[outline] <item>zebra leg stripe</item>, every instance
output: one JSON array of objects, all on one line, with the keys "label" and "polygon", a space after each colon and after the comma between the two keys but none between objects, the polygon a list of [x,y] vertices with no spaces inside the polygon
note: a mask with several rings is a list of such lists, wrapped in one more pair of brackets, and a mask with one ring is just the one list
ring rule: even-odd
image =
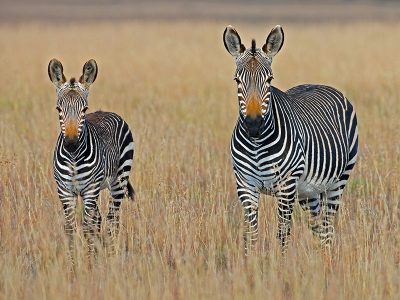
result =
[{"label": "zebra leg stripe", "polygon": [[58,187],[58,191],[59,197],[63,207],[64,215],[65,219],[64,230],[68,238],[68,244],[70,260],[73,262],[73,254],[75,246],[74,243],[74,235],[76,231],[76,227],[75,212],[76,206],[77,196],[70,192],[62,189],[63,188]]},{"label": "zebra leg stripe", "polygon": [[329,191],[325,194],[323,196],[324,209],[322,223],[321,227],[320,238],[321,246],[330,252],[330,250],[334,241],[335,233],[334,223],[336,212],[338,211],[340,203],[340,199],[343,191],[344,186],[338,186],[337,188]]},{"label": "zebra leg stripe", "polygon": [[110,254],[115,253],[115,242],[119,232],[120,210],[120,205],[124,198],[126,189],[128,182],[126,178],[122,180],[116,180],[111,186],[111,199],[109,205],[109,211],[107,216],[107,220],[108,244]]},{"label": "zebra leg stripe", "polygon": [[320,199],[316,198],[311,198],[313,199],[305,199],[299,200],[299,203],[304,211],[308,212],[308,226],[312,231],[314,235],[319,236],[321,231],[320,216],[321,209],[320,204]]},{"label": "zebra leg stripe", "polygon": [[292,217],[293,210],[293,206],[295,202],[296,188],[296,179],[290,179],[283,185],[277,194],[278,200],[278,232],[277,237],[280,241],[281,246],[282,250],[282,253],[285,253],[287,249],[287,245],[290,238],[291,221]]},{"label": "zebra leg stripe", "polygon": [[256,242],[258,238],[258,208],[259,192],[255,191],[255,189],[251,190],[249,187],[245,187],[241,186],[238,181],[238,186],[237,190],[239,199],[244,209],[244,217],[245,217],[243,237],[244,242],[245,254],[246,256],[250,254],[253,249]]},{"label": "zebra leg stripe", "polygon": [[97,189],[97,193],[92,193],[88,195],[83,195],[84,210],[83,221],[83,232],[85,237],[87,241],[88,249],[89,256],[96,252],[96,242],[98,242],[100,238],[101,216],[97,205],[97,201],[99,193],[99,189]]},{"label": "zebra leg stripe", "polygon": [[254,248],[254,246],[258,238],[258,205],[251,205],[253,206],[248,206],[244,209],[245,215],[245,229],[243,237],[244,239],[245,250],[245,254],[246,256],[250,254]]}]

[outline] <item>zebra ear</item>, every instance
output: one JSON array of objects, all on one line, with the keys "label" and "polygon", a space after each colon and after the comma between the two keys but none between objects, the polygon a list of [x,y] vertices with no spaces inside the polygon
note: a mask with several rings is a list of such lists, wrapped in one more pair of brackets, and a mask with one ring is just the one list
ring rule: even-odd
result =
[{"label": "zebra ear", "polygon": [[48,68],[48,74],[50,79],[57,88],[58,88],[67,81],[63,73],[63,67],[61,62],[56,59],[52,59],[49,63]]},{"label": "zebra ear", "polygon": [[280,25],[276,25],[271,31],[266,40],[266,42],[262,48],[266,55],[271,58],[273,57],[279,52],[283,45],[284,41],[284,33],[282,28]]},{"label": "zebra ear", "polygon": [[88,88],[96,79],[98,71],[98,69],[96,61],[93,59],[91,59],[85,63],[83,67],[83,72],[79,80],[79,82],[83,84]]},{"label": "zebra ear", "polygon": [[230,25],[225,29],[223,36],[223,39],[225,47],[230,54],[235,57],[237,57],[237,56],[245,51],[245,48],[241,41],[240,37],[236,30]]}]

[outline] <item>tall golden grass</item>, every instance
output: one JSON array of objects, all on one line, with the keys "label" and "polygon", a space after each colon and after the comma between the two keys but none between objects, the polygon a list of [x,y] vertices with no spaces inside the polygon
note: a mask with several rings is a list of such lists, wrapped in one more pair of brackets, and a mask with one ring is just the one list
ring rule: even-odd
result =
[{"label": "tall golden grass", "polygon": [[[223,46],[222,33],[226,24],[215,22],[168,22],[142,21],[121,23],[41,24],[0,25],[0,37],[0,299],[125,299],[245,299],[249,298],[268,299],[400,299],[400,180],[399,118],[400,114],[400,71],[399,49],[400,23],[316,24],[282,24],[286,34],[285,45],[273,62],[274,86],[284,90],[301,83],[320,83],[332,85],[343,91],[353,103],[358,114],[360,138],[360,154],[358,163],[347,186],[337,224],[337,239],[332,265],[327,265],[315,239],[307,228],[305,214],[296,206],[293,237],[286,258],[282,259],[276,237],[276,203],[271,197],[261,197],[260,235],[254,256],[244,260],[241,234],[243,217],[241,207],[237,199],[229,149],[230,136],[237,118],[238,107],[233,79],[234,62]],[[62,212],[52,174],[52,153],[59,130],[54,88],[47,77],[47,64],[53,56],[63,61],[65,75],[79,77],[84,62],[90,58],[97,59],[99,74],[91,89],[89,100],[90,111],[101,109],[119,113],[133,128],[136,147],[132,180],[137,193],[136,202],[124,202],[122,208],[122,227],[116,256],[108,257],[101,251],[93,268],[89,269],[85,261],[84,241],[80,233],[75,275],[69,272]],[[236,26],[247,46],[254,36],[261,45],[274,24],[231,24]],[[105,191],[101,196],[101,210],[104,217],[109,196]]]}]

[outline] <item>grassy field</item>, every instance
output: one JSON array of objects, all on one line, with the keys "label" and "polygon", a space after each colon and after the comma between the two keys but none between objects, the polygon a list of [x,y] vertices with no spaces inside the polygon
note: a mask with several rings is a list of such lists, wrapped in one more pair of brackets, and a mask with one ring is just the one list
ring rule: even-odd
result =
[{"label": "grassy field", "polygon": [[[282,24],[285,31],[285,45],[274,61],[275,86],[284,90],[301,83],[322,83],[338,87],[351,99],[358,113],[360,140],[359,161],[347,187],[337,225],[337,241],[331,268],[326,262],[306,224],[306,215],[296,206],[292,241],[285,259],[281,257],[276,237],[276,202],[270,197],[262,197],[260,216],[260,235],[255,254],[245,261],[242,249],[242,212],[236,194],[229,150],[229,141],[238,113],[235,84],[233,80],[234,62],[223,46],[222,35],[226,23],[193,21],[142,21],[117,23],[35,24],[0,25],[0,299],[201,299],[308,299],[400,299],[400,133],[399,128],[400,102],[400,71],[399,49],[400,23],[318,24]],[[52,174],[52,153],[59,130],[54,88],[47,76],[47,64],[54,56],[63,62],[65,75],[79,77],[84,62],[91,58],[96,59],[99,67],[97,80],[90,89],[89,111],[107,110],[119,113],[133,128],[136,147],[132,180],[137,192],[136,202],[123,202],[118,256],[108,258],[101,251],[94,267],[90,270],[85,263],[83,241],[78,246],[79,257],[74,276],[69,271],[63,225],[63,216]],[[247,47],[254,36],[261,45],[274,24],[235,24]],[[103,217],[106,210],[108,195],[105,191],[100,200]]]}]

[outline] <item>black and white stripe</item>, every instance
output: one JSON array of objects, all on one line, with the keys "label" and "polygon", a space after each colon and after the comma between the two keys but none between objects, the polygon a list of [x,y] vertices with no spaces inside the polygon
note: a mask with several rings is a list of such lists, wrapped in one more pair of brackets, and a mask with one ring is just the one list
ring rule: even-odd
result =
[{"label": "black and white stripe", "polygon": [[89,252],[94,250],[95,237],[99,234],[101,219],[97,203],[100,191],[106,187],[111,191],[111,197],[107,219],[108,230],[112,240],[117,235],[119,224],[119,211],[120,205],[127,191],[129,198],[133,198],[135,192],[129,182],[129,177],[131,169],[134,151],[134,144],[131,132],[126,122],[115,113],[99,111],[85,115],[88,104],[88,86],[95,80],[90,78],[84,78],[85,72],[90,74],[87,64],[97,73],[97,66],[93,60],[86,63],[84,69],[84,74],[78,82],[74,80],[57,82],[57,70],[63,70],[60,62],[52,60],[49,65],[49,73],[50,77],[57,87],[57,108],[59,112],[59,116],[61,131],[56,144],[53,163],[54,169],[54,175],[58,188],[58,194],[63,206],[65,217],[65,230],[70,236],[75,230],[75,208],[78,195],[82,197],[84,206],[83,225],[83,231],[88,240]]},{"label": "black and white stripe", "polygon": [[[358,145],[358,138],[356,114],[351,104],[342,93],[331,87],[320,85],[301,85],[284,92],[270,85],[272,74],[271,66],[272,58],[279,50],[283,42],[283,32],[280,26],[273,29],[263,49],[256,49],[254,41],[251,49],[246,50],[234,43],[228,44],[227,50],[236,57],[237,68],[235,78],[238,84],[239,116],[231,141],[231,152],[239,199],[244,207],[246,224],[245,247],[246,253],[258,236],[258,206],[260,193],[275,195],[278,200],[278,217],[279,223],[278,236],[285,251],[289,237],[294,202],[297,198],[303,209],[310,211],[310,226],[314,233],[319,236],[322,244],[329,248],[334,235],[333,218],[339,207],[341,195],[357,159]],[[224,35],[224,40],[240,42],[237,32],[232,27],[228,27]],[[261,108],[256,112],[256,116],[249,117],[248,108],[252,105],[254,115],[254,106],[250,101],[258,101]]]}]

